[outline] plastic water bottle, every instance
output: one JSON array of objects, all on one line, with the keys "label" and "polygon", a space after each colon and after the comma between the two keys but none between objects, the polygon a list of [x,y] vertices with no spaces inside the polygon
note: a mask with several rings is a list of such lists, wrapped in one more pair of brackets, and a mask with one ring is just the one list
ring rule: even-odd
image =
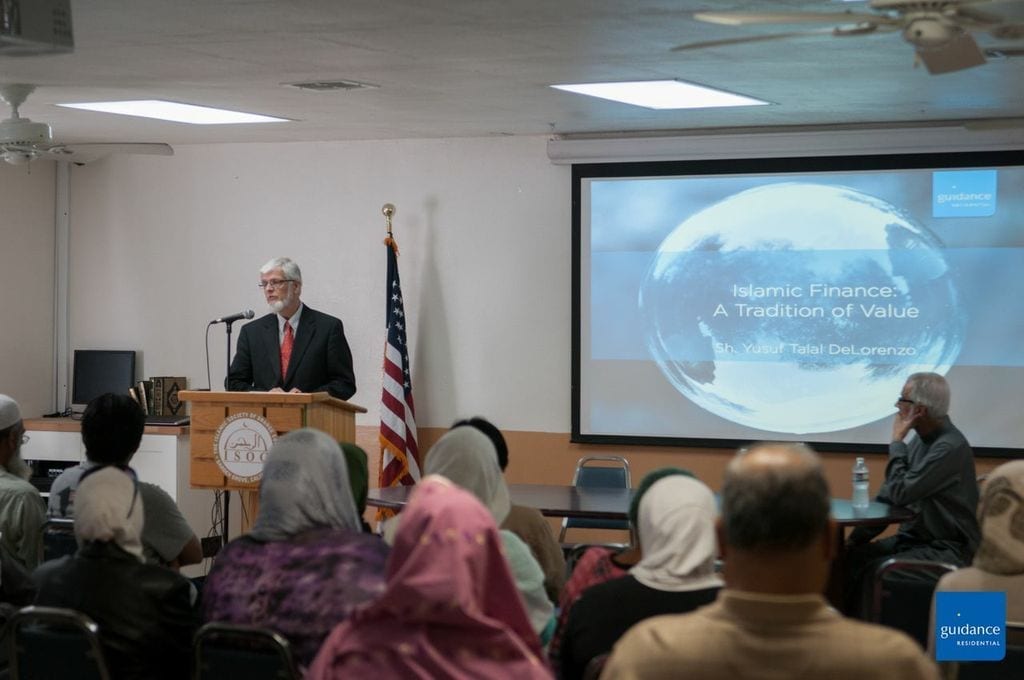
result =
[{"label": "plastic water bottle", "polygon": [[863,457],[857,457],[852,472],[852,482],[853,486],[852,505],[853,509],[866,509],[869,505],[870,501],[869,492],[869,470]]}]

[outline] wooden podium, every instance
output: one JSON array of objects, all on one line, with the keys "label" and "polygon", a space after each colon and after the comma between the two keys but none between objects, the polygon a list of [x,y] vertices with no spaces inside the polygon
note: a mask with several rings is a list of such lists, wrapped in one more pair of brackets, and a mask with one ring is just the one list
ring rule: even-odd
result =
[{"label": "wooden podium", "polygon": [[328,393],[216,392],[188,390],[179,392],[179,399],[191,403],[190,448],[190,486],[196,488],[240,491],[243,508],[242,532],[246,532],[258,509],[259,470],[262,466],[260,451],[264,456],[271,443],[270,437],[246,431],[248,438],[234,436],[246,444],[236,449],[244,453],[239,457],[242,468],[246,466],[245,455],[253,459],[244,471],[254,473],[247,476],[226,472],[224,465],[225,448],[218,438],[231,422],[261,423],[269,428],[271,436],[279,436],[303,427],[309,427],[323,431],[337,441],[355,441],[355,413],[366,413],[365,408],[331,397]]}]

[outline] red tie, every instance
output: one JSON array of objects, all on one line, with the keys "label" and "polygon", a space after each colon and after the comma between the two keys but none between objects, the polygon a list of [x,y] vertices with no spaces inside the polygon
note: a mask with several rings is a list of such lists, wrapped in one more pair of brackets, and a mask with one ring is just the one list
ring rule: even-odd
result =
[{"label": "red tie", "polygon": [[280,356],[281,366],[282,386],[287,375],[290,358],[292,352],[294,340],[293,330],[290,322],[286,322],[284,332],[284,336],[280,348]]}]

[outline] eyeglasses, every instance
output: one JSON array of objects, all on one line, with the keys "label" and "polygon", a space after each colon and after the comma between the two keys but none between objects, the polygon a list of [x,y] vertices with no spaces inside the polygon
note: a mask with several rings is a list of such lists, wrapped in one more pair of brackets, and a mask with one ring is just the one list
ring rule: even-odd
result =
[{"label": "eyeglasses", "polygon": [[912,400],[901,396],[896,401],[897,404],[902,403],[910,404],[915,406],[917,402],[916,402]]},{"label": "eyeglasses", "polygon": [[271,279],[273,280],[263,281],[257,284],[259,288],[264,289],[268,288],[272,289],[276,289],[281,287],[288,283],[295,281],[290,279]]}]

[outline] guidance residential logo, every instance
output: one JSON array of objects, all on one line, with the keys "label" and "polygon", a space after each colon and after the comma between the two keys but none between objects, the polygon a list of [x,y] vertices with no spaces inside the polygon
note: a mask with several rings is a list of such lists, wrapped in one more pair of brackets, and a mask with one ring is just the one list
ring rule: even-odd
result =
[{"label": "guidance residential logo", "polygon": [[995,214],[997,198],[997,170],[971,170],[969,171],[939,171],[933,173],[933,217],[990,216]]},{"label": "guidance residential logo", "polygon": [[937,661],[1001,661],[1006,655],[1006,592],[935,592],[935,648]]}]

